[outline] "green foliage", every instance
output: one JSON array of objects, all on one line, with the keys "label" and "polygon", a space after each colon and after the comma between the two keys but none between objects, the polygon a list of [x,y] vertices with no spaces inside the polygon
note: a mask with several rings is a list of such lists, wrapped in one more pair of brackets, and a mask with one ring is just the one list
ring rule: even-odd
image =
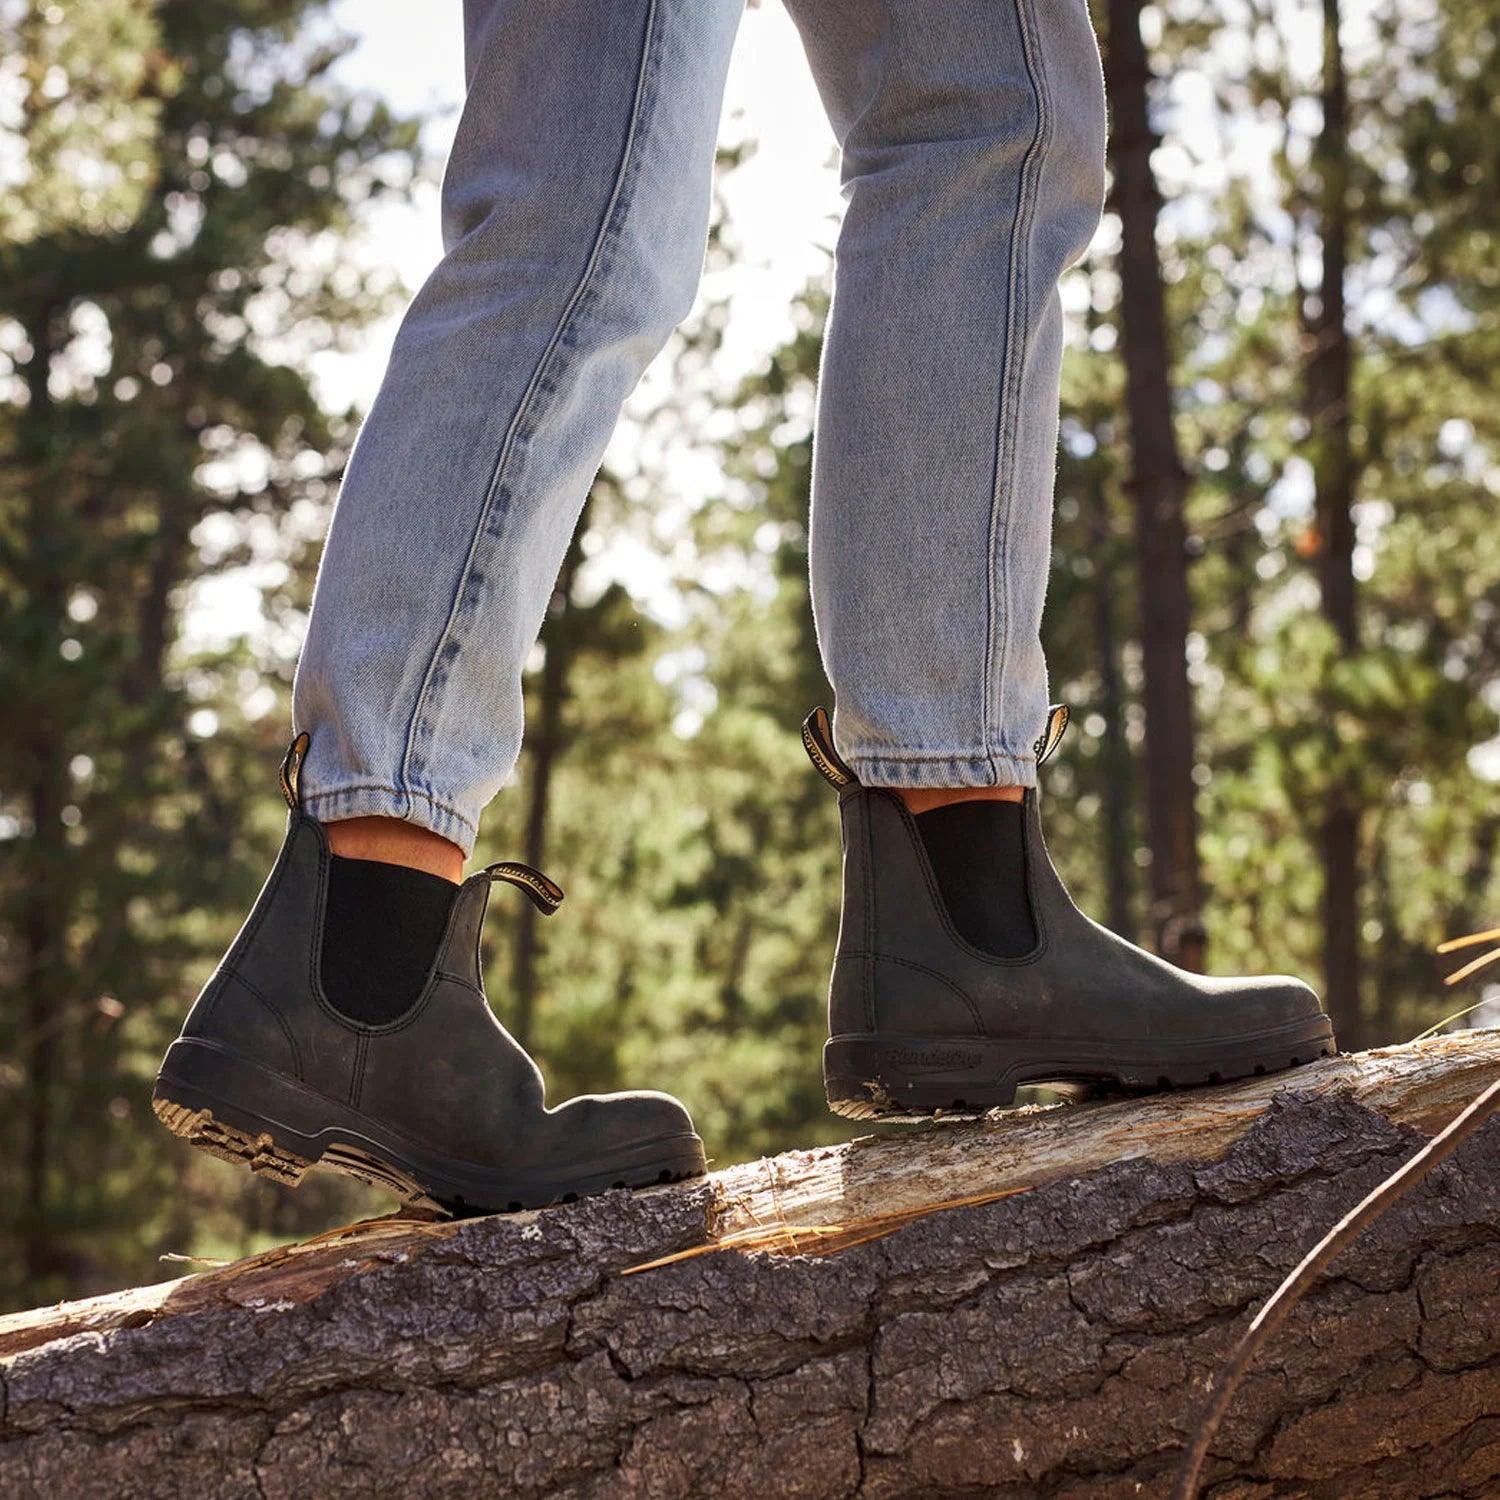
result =
[{"label": "green foliage", "polygon": [[[24,101],[12,127],[26,181],[0,208],[0,978],[0,1152],[6,1165],[0,1298],[23,1302],[147,1276],[160,1249],[232,1254],[379,1203],[322,1186],[287,1196],[190,1160],[146,1121],[151,1067],[251,897],[280,831],[272,780],[315,544],[351,433],[350,415],[322,411],[307,381],[308,359],[386,305],[389,288],[328,253],[357,229],[369,200],[411,180],[413,127],[341,91],[307,0],[110,3],[20,10],[0,73]],[[1157,18],[1163,229],[1179,437],[1189,468],[1199,798],[1211,968],[1317,972],[1321,947],[1319,813],[1333,791],[1358,801],[1367,1020],[1378,1038],[1409,1037],[1457,1005],[1438,987],[1434,943],[1500,910],[1494,787],[1500,647],[1500,419],[1491,376],[1500,352],[1500,259],[1495,255],[1496,29],[1485,0],[1428,0],[1349,38],[1356,220],[1351,271],[1361,642],[1343,652],[1318,614],[1302,381],[1309,206],[1304,185],[1318,78],[1292,38],[1318,8],[1169,0]],[[823,1107],[818,1061],[839,879],[834,801],[803,759],[795,728],[810,705],[827,699],[807,602],[806,525],[813,398],[828,287],[820,280],[797,303],[795,333],[733,392],[714,382],[725,307],[706,308],[676,348],[673,394],[649,421],[661,443],[709,433],[720,473],[666,523],[658,461],[618,464],[597,483],[527,679],[529,723],[558,729],[529,741],[516,782],[487,814],[481,858],[522,855],[542,806],[543,863],[570,891],[560,915],[537,925],[531,1006],[518,998],[523,903],[496,890],[486,956],[497,1011],[529,1034],[555,1095],[622,1085],[664,1086],[686,1097],[719,1162],[840,1137]],[[1146,932],[1137,608],[1112,225],[1072,279],[1047,642],[1055,695],[1073,704],[1075,725],[1045,777],[1049,843],[1084,906],[1129,933]],[[226,577],[259,591],[262,617],[227,641],[193,625],[198,590]],[[667,585],[646,588],[620,560],[645,547],[670,557]],[[726,256],[733,225],[719,222],[710,255]]]},{"label": "green foliage", "polygon": [[338,276],[310,275],[302,264],[316,235],[347,235],[364,202],[411,177],[413,128],[345,94],[326,77],[335,52],[301,41],[311,6],[298,0],[250,4],[27,6],[8,37],[7,67],[22,92],[10,153],[20,182],[0,223],[0,603],[5,619],[0,722],[0,981],[9,997],[0,1018],[1,1297],[42,1296],[148,1273],[151,1251],[190,1242],[200,1174],[156,1140],[147,1105],[153,1066],[209,960],[230,937],[277,837],[276,811],[244,789],[262,784],[281,738],[289,659],[266,642],[184,640],[182,622],[198,588],[252,561],[294,603],[305,595],[304,543],[314,535],[349,436],[349,420],[322,411],[307,382],[304,358],[385,306],[387,292],[348,267]]}]

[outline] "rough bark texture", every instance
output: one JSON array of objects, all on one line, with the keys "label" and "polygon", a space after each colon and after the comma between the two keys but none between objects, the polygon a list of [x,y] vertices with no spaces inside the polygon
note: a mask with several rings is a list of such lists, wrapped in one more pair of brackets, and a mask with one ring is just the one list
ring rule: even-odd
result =
[{"label": "rough bark texture", "polygon": [[[0,1320],[0,1492],[7,1496],[297,1497],[306,1496],[1118,1497],[1162,1494],[1210,1373],[1247,1317],[1324,1228],[1394,1167],[1463,1098],[1500,1072],[1500,1033],[1322,1063],[1288,1076],[1183,1095],[1016,1113],[737,1167],[704,1182],[523,1215],[432,1225],[389,1221],[160,1287]],[[1220,1498],[1489,1496],[1500,1489],[1500,1137],[1488,1129],[1379,1223],[1295,1312],[1292,1329],[1253,1371],[1217,1443],[1208,1492]],[[719,1250],[624,1276],[626,1269],[779,1215],[801,1228],[1009,1190],[995,1201],[925,1213],[885,1236],[824,1256]]]}]

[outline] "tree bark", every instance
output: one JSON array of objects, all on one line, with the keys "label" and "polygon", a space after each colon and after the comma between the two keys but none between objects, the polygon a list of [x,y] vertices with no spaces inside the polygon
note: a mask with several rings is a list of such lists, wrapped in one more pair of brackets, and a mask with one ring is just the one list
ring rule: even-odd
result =
[{"label": "tree bark", "polygon": [[[0,1320],[0,1492],[15,1497],[557,1496],[748,1497],[1122,1497],[1162,1494],[1212,1371],[1249,1316],[1316,1238],[1500,1070],[1500,1034],[1469,1033],[1210,1090],[1022,1112],[780,1157],[723,1171],[705,1181],[526,1214],[456,1222],[375,1221],[185,1280]],[[1304,1303],[1246,1382],[1213,1451],[1208,1490],[1219,1498],[1492,1496],[1500,1482],[1500,1133],[1491,1126],[1376,1224]]]},{"label": "tree bark", "polygon": [[[1306,314],[1308,345],[1306,390],[1319,546],[1318,571],[1323,612],[1347,655],[1358,650],[1353,511],[1356,477],[1350,430],[1351,347],[1346,320],[1346,273],[1350,229],[1347,91],[1340,38],[1340,0],[1323,0],[1322,124],[1312,152],[1317,186],[1316,214],[1321,263],[1319,291]],[[1339,1036],[1346,1046],[1359,1046],[1363,1039],[1358,908],[1360,817],[1347,789],[1335,789],[1325,810],[1320,837],[1324,879],[1323,911],[1326,999]]]},{"label": "tree bark", "polygon": [[1129,487],[1135,501],[1138,586],[1144,684],[1146,785],[1153,926],[1159,950],[1186,966],[1202,968],[1204,955],[1195,799],[1192,701],[1186,656],[1190,614],[1185,503],[1189,481],[1180,457],[1174,425],[1170,389],[1171,360],[1156,232],[1160,202],[1150,158],[1156,139],[1149,122],[1149,62],[1140,32],[1141,0],[1109,0],[1107,63],[1113,118],[1110,140],[1114,206],[1121,220],[1121,320],[1132,459]]}]

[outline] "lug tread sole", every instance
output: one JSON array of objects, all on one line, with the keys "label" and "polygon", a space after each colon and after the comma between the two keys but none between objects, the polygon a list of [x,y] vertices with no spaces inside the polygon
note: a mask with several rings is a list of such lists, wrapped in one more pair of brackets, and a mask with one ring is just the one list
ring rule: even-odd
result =
[{"label": "lug tread sole", "polygon": [[952,1085],[902,1085],[876,1079],[827,1078],[827,1105],[835,1115],[857,1122],[921,1124],[939,1120],[975,1120],[993,1110],[1013,1106],[1019,1084],[1087,1084],[1135,1095],[1157,1094],[1281,1073],[1337,1052],[1331,1034],[1327,1040],[1305,1041],[1281,1054],[1267,1057],[1263,1054],[1252,1064],[1228,1063],[1211,1068],[1199,1065],[1163,1067],[1152,1082],[1140,1077],[1140,1069],[1114,1071],[1094,1063],[1072,1070],[1059,1070],[1051,1079],[1040,1076]]},{"label": "lug tread sole", "polygon": [[[215,1116],[211,1108],[181,1104],[159,1092],[153,1099],[154,1114],[173,1134],[215,1158],[243,1166],[251,1172],[290,1187],[299,1186],[308,1171],[317,1168],[334,1171],[396,1194],[406,1209],[422,1217],[452,1217],[484,1213],[517,1212],[577,1201],[579,1193],[569,1192],[542,1200],[511,1199],[502,1207],[485,1207],[459,1199],[450,1201],[433,1196],[410,1174],[370,1153],[344,1143],[332,1143],[316,1158],[307,1158],[278,1144],[269,1131],[251,1133]],[[623,1172],[608,1186],[613,1189],[640,1189],[701,1176],[701,1169],[678,1171],[664,1167]]]}]

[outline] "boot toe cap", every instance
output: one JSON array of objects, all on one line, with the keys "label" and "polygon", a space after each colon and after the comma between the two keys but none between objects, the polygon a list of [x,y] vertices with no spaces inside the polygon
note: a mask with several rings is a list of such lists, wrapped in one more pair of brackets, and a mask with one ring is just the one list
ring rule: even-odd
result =
[{"label": "boot toe cap", "polygon": [[675,1138],[696,1137],[692,1120],[687,1108],[671,1095],[653,1090],[603,1095],[585,1095],[569,1100],[556,1111],[559,1123],[565,1123],[575,1139],[588,1141],[592,1149],[605,1152],[654,1141],[669,1141]]},{"label": "boot toe cap", "polygon": [[1314,1020],[1322,1015],[1321,1003],[1315,991],[1304,982],[1292,976],[1272,975],[1261,980],[1253,992],[1256,1001],[1265,1014],[1267,1025],[1290,1024]]},{"label": "boot toe cap", "polygon": [[1289,975],[1269,975],[1249,978],[1220,978],[1200,981],[1219,1006],[1231,1007],[1237,1015],[1237,1029],[1261,1031],[1313,1022],[1322,1017],[1321,1003],[1315,991],[1301,980]]}]

